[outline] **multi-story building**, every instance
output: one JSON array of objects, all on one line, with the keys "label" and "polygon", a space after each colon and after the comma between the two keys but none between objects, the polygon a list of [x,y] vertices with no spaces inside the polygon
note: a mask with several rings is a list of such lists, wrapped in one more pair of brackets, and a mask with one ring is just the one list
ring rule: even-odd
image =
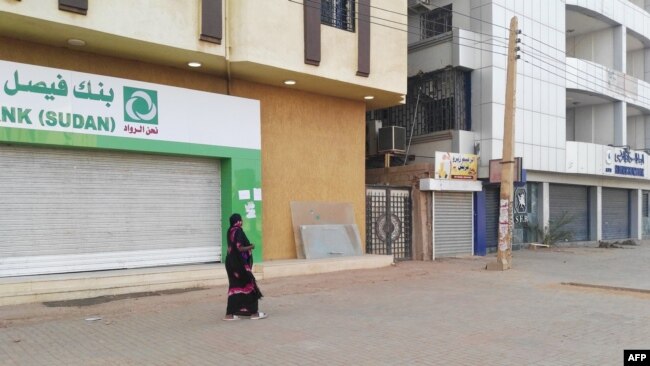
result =
[{"label": "multi-story building", "polygon": [[223,0],[149,1],[47,0],[43,1],[3,1],[0,5],[0,189],[0,278],[219,261],[224,249],[229,215],[234,212],[242,213],[247,234],[255,244],[255,261],[296,258],[290,203],[294,201],[351,202],[362,237],[365,226],[364,157],[365,110],[400,104],[406,91],[406,0]]},{"label": "multi-story building", "polygon": [[516,93],[515,156],[522,157],[526,183],[517,188],[515,243],[540,241],[539,229],[564,220],[575,241],[638,239],[650,235],[648,213],[650,126],[648,116],[650,109],[650,2],[619,0],[501,0],[489,1],[467,0],[409,0],[408,93],[406,105],[370,112],[367,119],[406,127],[408,150],[416,162],[432,162],[435,151],[480,154],[479,176],[484,182],[483,191],[474,195],[474,211],[478,217],[468,230],[474,230],[474,254],[496,249],[498,217],[499,185],[488,184],[490,160],[502,158],[508,29],[512,17],[517,16],[519,29]]}]

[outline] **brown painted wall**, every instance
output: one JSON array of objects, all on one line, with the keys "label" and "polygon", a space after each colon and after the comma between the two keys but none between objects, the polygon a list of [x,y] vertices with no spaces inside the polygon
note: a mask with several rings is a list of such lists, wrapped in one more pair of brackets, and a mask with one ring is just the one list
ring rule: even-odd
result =
[{"label": "brown painted wall", "polygon": [[261,100],[262,128],[262,156],[264,256],[265,260],[297,258],[291,221],[290,201],[350,202],[354,205],[356,223],[359,227],[361,238],[365,243],[365,183],[364,179],[365,119],[365,105],[362,101],[358,102],[302,92],[283,87],[267,86],[235,80],[230,88],[234,95]]},{"label": "brown painted wall", "polygon": [[154,83],[187,88],[209,92],[226,93],[226,81],[211,75],[170,67],[160,66],[142,62],[104,56],[71,50],[61,47],[52,47],[8,38],[0,37],[0,59],[10,61],[64,69]]}]

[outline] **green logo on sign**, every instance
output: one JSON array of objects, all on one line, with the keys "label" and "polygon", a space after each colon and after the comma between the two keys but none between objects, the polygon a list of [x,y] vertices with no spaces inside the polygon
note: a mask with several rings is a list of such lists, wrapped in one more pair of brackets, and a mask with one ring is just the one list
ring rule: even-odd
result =
[{"label": "green logo on sign", "polygon": [[153,124],[158,125],[157,91],[127,87],[123,87],[124,101],[124,120],[129,122]]}]

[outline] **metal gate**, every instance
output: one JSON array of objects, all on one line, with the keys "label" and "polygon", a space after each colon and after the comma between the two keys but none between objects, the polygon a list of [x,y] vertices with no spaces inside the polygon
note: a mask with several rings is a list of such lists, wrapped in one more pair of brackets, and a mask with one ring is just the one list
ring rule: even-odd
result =
[{"label": "metal gate", "polygon": [[410,188],[383,187],[367,187],[366,192],[366,254],[392,254],[396,260],[412,260],[412,241],[411,237],[412,225],[412,212]]},{"label": "metal gate", "polygon": [[589,214],[590,210],[589,203],[589,187],[585,186],[554,184],[549,184],[549,200],[550,220],[555,221],[559,219],[564,215],[568,215],[569,221],[563,229],[569,230],[573,235],[572,241],[588,241],[590,238],[590,229]]}]

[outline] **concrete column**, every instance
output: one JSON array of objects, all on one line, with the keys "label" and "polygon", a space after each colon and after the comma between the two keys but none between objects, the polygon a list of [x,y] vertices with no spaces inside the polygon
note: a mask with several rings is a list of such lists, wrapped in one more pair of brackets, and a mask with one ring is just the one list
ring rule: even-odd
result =
[{"label": "concrete column", "polygon": [[620,101],[615,101],[614,104],[614,145],[620,146],[627,145],[627,115],[626,102]]},{"label": "concrete column", "polygon": [[550,190],[550,186],[548,182],[544,182],[539,185],[538,196],[538,216],[539,224],[541,228],[545,228],[549,226],[550,216],[550,196],[549,194]]},{"label": "concrete column", "polygon": [[626,27],[621,25],[614,27],[614,34],[613,55],[614,59],[613,61],[614,69],[621,72],[626,73],[626,58],[627,54],[626,43]]},{"label": "concrete column", "polygon": [[594,241],[598,241],[602,239],[602,187],[599,186],[595,187],[591,187],[589,190],[589,208],[590,236],[590,240]]},{"label": "concrete column", "polygon": [[642,190],[637,189],[633,190],[630,190],[630,237],[633,239],[641,240],[643,231],[642,220]]}]

